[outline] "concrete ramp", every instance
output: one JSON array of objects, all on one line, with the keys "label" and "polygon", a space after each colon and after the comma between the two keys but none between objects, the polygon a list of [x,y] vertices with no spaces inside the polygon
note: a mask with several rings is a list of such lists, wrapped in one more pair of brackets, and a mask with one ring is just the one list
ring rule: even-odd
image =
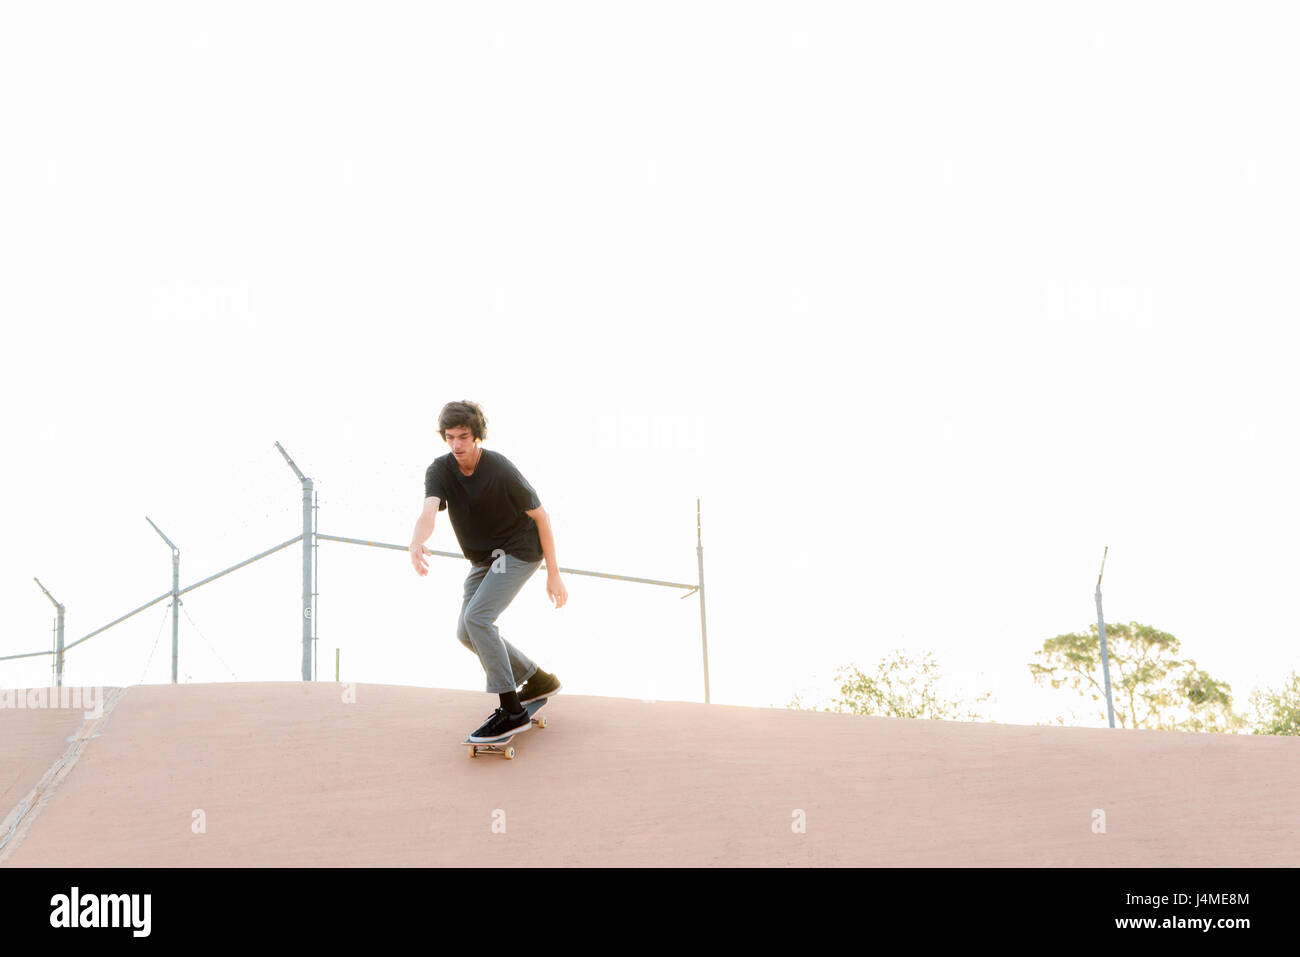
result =
[{"label": "concrete ramp", "polygon": [[460,742],[497,704],[485,693],[398,686],[289,682],[129,687],[95,720],[76,710],[0,710],[0,815],[10,814],[45,779],[41,808],[0,852],[5,867],[150,866],[784,866],[1296,866],[1300,859],[1300,739],[926,721],[560,694],[543,709],[549,725],[516,737],[517,758],[469,757]]}]

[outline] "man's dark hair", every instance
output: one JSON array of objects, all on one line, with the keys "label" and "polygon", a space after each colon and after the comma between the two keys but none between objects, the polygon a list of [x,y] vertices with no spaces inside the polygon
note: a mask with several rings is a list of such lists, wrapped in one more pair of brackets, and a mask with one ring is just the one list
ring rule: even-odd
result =
[{"label": "man's dark hair", "polygon": [[446,430],[450,428],[464,427],[470,429],[473,437],[481,441],[487,438],[487,418],[479,404],[468,400],[448,402],[442,409],[438,418],[438,431],[443,440],[446,441]]}]

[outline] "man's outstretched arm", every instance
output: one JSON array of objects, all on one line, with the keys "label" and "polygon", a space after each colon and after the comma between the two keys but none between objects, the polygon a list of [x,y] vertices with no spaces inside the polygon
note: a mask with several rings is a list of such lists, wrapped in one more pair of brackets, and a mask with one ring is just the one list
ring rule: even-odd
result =
[{"label": "man's outstretched arm", "polygon": [[422,576],[427,575],[428,565],[424,557],[428,552],[423,543],[431,536],[434,530],[440,499],[436,496],[430,496],[425,499],[424,508],[416,524],[409,549],[410,556],[416,573]]},{"label": "man's outstretched arm", "polygon": [[567,591],[560,578],[553,533],[549,517],[544,508],[540,507],[524,512],[536,522],[547,571],[547,593],[557,609],[563,606],[567,600]]}]

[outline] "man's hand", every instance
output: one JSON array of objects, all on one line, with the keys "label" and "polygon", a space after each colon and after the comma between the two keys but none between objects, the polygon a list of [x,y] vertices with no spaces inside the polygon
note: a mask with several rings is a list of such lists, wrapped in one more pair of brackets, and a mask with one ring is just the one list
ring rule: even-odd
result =
[{"label": "man's hand", "polygon": [[547,583],[547,596],[553,601],[554,606],[557,610],[565,604],[567,600],[567,591],[561,580],[558,572],[552,572],[548,574]]},{"label": "man's hand", "polygon": [[409,551],[414,568],[417,574],[421,576],[427,575],[428,571],[428,564],[424,556],[432,553],[429,549],[422,544],[416,543],[412,543],[409,547]]}]

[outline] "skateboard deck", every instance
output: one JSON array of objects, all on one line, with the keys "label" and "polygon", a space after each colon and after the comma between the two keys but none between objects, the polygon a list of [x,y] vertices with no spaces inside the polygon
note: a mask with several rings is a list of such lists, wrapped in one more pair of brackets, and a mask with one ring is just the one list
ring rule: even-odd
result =
[{"label": "skateboard deck", "polygon": [[[507,735],[485,741],[470,741],[468,738],[461,743],[469,748],[469,756],[474,759],[480,754],[498,754],[503,756],[508,760],[512,760],[515,755],[515,748],[508,743],[517,735],[524,732],[517,731]],[[530,724],[540,729],[546,727],[546,717],[538,717],[537,713],[540,709],[550,699],[542,698],[523,705],[530,716]]]}]

